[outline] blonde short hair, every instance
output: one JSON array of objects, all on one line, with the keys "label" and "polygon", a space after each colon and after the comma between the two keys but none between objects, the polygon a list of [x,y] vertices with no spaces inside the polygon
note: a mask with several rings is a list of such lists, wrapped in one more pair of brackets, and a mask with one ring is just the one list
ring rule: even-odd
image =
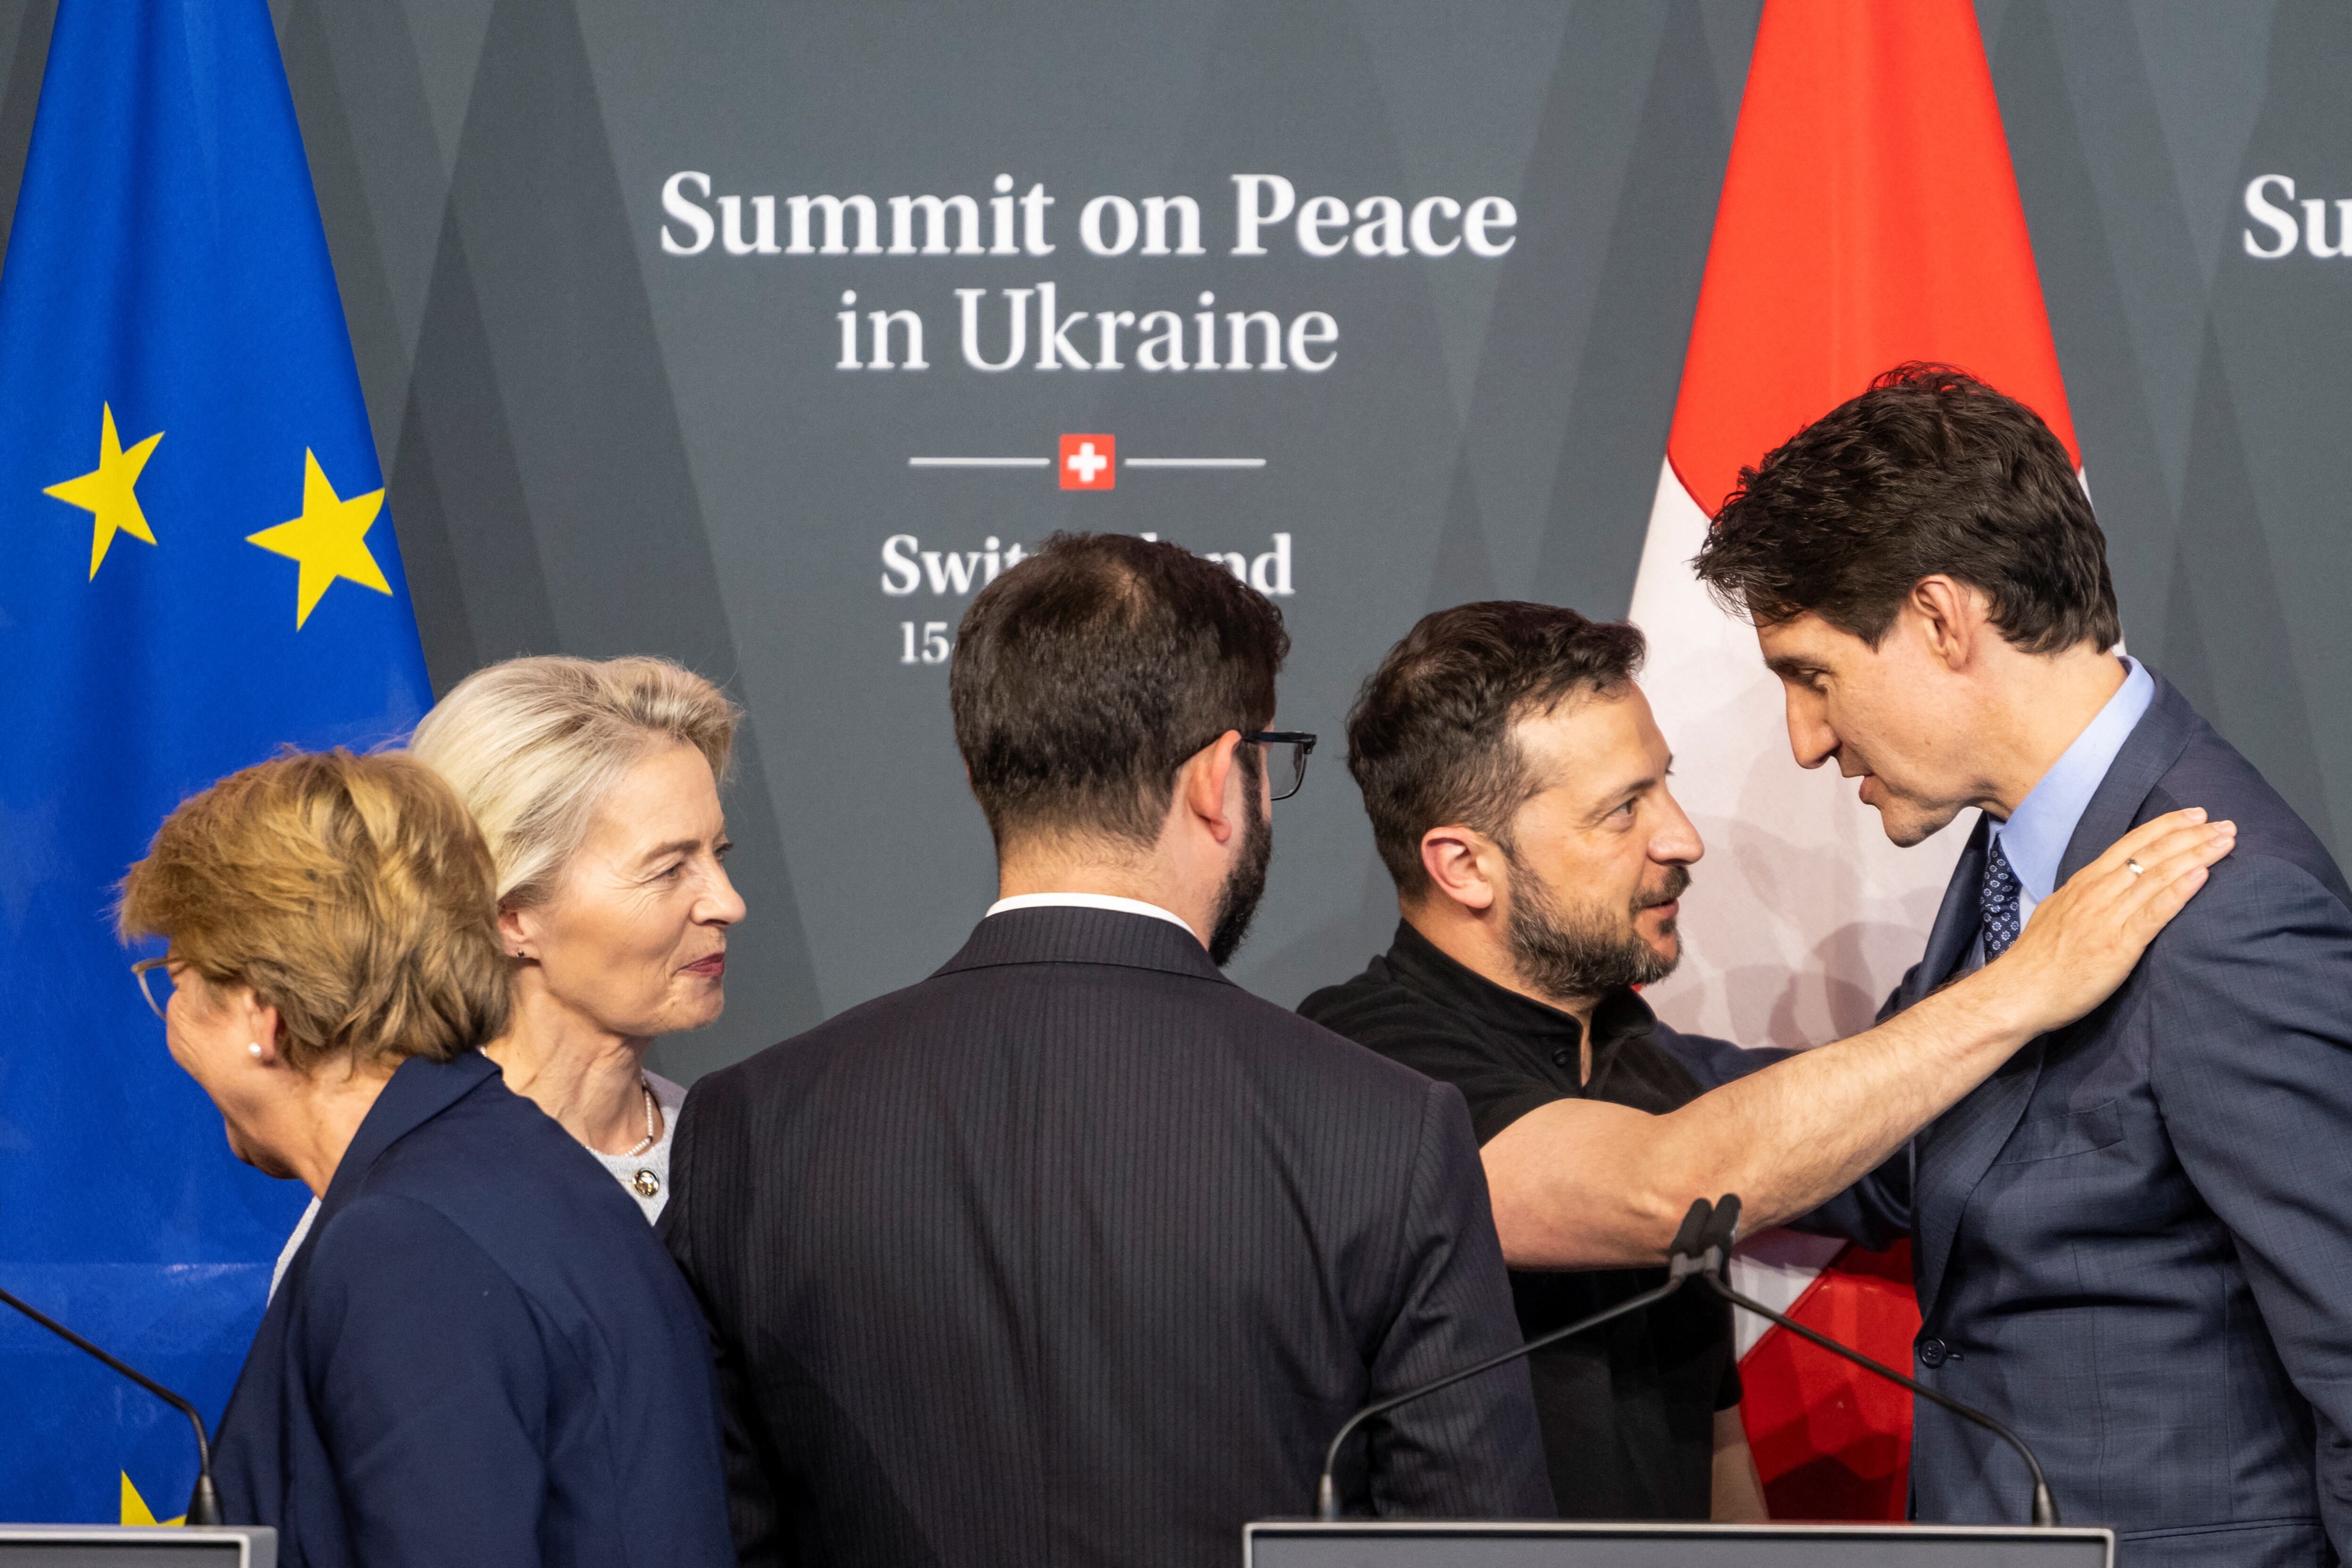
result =
[{"label": "blonde short hair", "polygon": [[506,1026],[509,978],[498,934],[489,849],[453,791],[432,771],[397,755],[359,756],[341,751],[290,754],[237,772],[183,803],[163,824],[147,856],[131,868],[122,886],[118,925],[125,939],[165,936],[175,957],[214,985],[247,985],[279,1015],[278,1049],[291,1067],[305,1072],[341,1054],[372,1066],[417,1056],[446,1062],[497,1036]]},{"label": "blonde short hair", "polygon": [[513,658],[476,671],[450,690],[417,726],[407,751],[451,783],[482,830],[497,865],[497,901],[503,908],[527,908],[551,898],[604,796],[636,761],[669,743],[689,744],[702,754],[719,783],[728,776],[740,711],[714,684],[671,660],[645,657],[594,660],[559,655]]}]

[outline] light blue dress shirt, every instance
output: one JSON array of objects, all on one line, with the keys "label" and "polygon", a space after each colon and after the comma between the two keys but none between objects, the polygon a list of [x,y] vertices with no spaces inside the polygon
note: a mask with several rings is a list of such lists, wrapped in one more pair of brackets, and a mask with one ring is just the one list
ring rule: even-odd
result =
[{"label": "light blue dress shirt", "polygon": [[[2123,656],[2128,675],[2121,687],[2032,788],[2006,822],[1993,821],[1989,843],[1999,843],[2021,885],[2020,924],[2029,920],[2039,903],[2052,895],[2064,854],[2081,818],[2124,744],[2154,700],[2154,679],[2134,660]],[[1981,933],[1966,965],[1971,971],[1984,963]]]}]

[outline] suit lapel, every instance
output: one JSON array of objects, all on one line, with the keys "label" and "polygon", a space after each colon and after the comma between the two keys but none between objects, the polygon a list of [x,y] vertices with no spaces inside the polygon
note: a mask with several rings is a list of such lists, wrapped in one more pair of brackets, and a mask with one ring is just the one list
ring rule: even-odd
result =
[{"label": "suit lapel", "polygon": [[[2040,1042],[2031,1043],[1919,1135],[1919,1173],[1914,1229],[1919,1298],[1923,1313],[1929,1310],[1948,1263],[1966,1200],[2007,1139],[2031,1096],[2040,1062]],[[1990,819],[1981,816],[1953,876],[1906,1003],[1916,1002],[1948,981],[1967,956],[1980,927],[1980,891],[1990,840]]]},{"label": "suit lapel", "polygon": [[2060,865],[2058,882],[2061,886],[2136,826],[2155,786],[2179,760],[2199,721],[2184,697],[2151,669],[2156,692],[2146,713],[2128,737],[2081,817]]},{"label": "suit lapel", "polygon": [[1923,1316],[1932,1313],[1968,1201],[2016,1127],[2037,1083],[2048,1036],[2030,1040],[1999,1069],[1927,1129],[1918,1139],[1917,1205],[1915,1218],[1919,1302]]},{"label": "suit lapel", "polygon": [[[2032,1096],[2052,1036],[2032,1039],[1988,1079],[1921,1133],[1915,1230],[1922,1315],[1932,1314],[1967,1202],[2007,1142]],[[2077,825],[2060,865],[2059,887],[2129,830],[2156,784],[2184,751],[2196,721],[2193,711],[2175,689],[2151,670],[2157,695],[2120,750]],[[1982,824],[1961,865],[1980,881],[1987,829]],[[1941,919],[1929,944],[1932,957],[1944,924]]]},{"label": "suit lapel", "polygon": [[1980,889],[1989,845],[1990,821],[1981,815],[1957,864],[1931,930],[1923,958],[1898,998],[1899,1009],[1914,1004],[1946,983],[1966,956],[1980,924]]}]

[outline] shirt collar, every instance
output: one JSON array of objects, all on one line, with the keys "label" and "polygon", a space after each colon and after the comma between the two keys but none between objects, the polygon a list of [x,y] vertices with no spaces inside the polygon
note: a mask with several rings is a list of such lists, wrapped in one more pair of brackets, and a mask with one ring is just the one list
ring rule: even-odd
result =
[{"label": "shirt collar", "polygon": [[369,1169],[394,1142],[495,1079],[504,1087],[500,1068],[477,1049],[467,1049],[446,1063],[415,1056],[401,1062],[361,1122],[320,1200],[323,1207],[339,1207],[364,1181]]},{"label": "shirt collar", "polygon": [[[1391,950],[1383,956],[1391,975],[1426,994],[1491,1026],[1525,1039],[1577,1044],[1583,1033],[1575,1016],[1493,981],[1444,952],[1408,921],[1401,920]],[[1608,1048],[1625,1037],[1654,1028],[1654,1014],[1633,990],[1619,989],[1600,999],[1593,1015],[1594,1077],[1598,1081]]]},{"label": "shirt collar", "polygon": [[1197,938],[1189,923],[1173,912],[1152,903],[1121,897],[1072,892],[1052,892],[1020,895],[1000,899],[986,910],[987,917],[1019,910],[1055,907],[1072,907],[1108,910],[1155,918],[1173,923]]},{"label": "shirt collar", "polygon": [[2154,700],[2154,679],[2135,660],[2120,656],[2128,671],[2124,683],[2035,785],[2005,823],[1995,823],[1990,830],[2027,896],[2037,903],[2052,896],[2058,870],[2079,821],[2128,737]]}]

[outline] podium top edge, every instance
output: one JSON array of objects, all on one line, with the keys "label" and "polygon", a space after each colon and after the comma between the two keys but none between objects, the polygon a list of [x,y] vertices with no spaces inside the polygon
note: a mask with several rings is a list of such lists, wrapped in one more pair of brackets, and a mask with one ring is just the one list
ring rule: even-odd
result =
[{"label": "podium top edge", "polygon": [[1801,1521],[1745,1523],[1621,1521],[1454,1521],[1430,1519],[1361,1519],[1329,1521],[1301,1518],[1255,1521],[1244,1525],[1244,1534],[1399,1534],[1572,1536],[1633,1532],[1648,1535],[1758,1536],[1785,1541],[1811,1537],[1853,1540],[1872,1538],[2044,1541],[2057,1539],[2115,1541],[2114,1530],[2099,1526],[1964,1525],[1898,1522]]}]

